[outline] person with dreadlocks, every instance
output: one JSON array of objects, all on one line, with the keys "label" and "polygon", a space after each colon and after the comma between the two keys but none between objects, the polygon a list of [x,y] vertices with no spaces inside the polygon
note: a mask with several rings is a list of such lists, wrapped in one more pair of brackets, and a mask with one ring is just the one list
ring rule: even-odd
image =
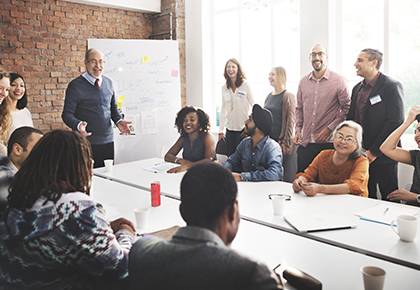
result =
[{"label": "person with dreadlocks", "polygon": [[90,192],[93,163],[90,144],[80,133],[62,130],[54,130],[49,132],[37,143],[19,171],[17,172],[9,190],[8,205],[0,222],[0,285],[5,289],[119,289],[125,284],[128,273],[128,255],[134,240],[135,231],[132,222],[122,218],[109,223],[106,217],[103,207],[89,196]]}]

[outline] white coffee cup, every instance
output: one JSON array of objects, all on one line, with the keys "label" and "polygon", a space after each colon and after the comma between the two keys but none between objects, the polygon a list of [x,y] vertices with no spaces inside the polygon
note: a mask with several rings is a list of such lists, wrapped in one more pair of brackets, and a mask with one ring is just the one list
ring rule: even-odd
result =
[{"label": "white coffee cup", "polygon": [[377,267],[367,266],[361,268],[361,271],[363,275],[364,287],[365,290],[381,290],[383,289],[386,272],[382,269]]},{"label": "white coffee cup", "polygon": [[136,224],[137,228],[142,229],[143,229],[147,228],[149,213],[150,210],[151,209],[142,207],[143,208],[138,208],[134,209]]},{"label": "white coffee cup", "polygon": [[[391,223],[391,227],[394,232],[398,235],[402,241],[409,242],[413,242],[417,232],[417,224],[418,222],[416,217],[409,215],[402,215],[398,216],[396,221],[394,219]],[[395,221],[397,223],[397,227],[398,231],[396,230],[394,225]]]},{"label": "white coffee cup", "polygon": [[108,160],[104,160],[105,168],[106,172],[112,172],[113,166],[113,160],[111,159],[106,159]]},{"label": "white coffee cup", "polygon": [[283,214],[284,206],[285,202],[288,197],[280,195],[273,194],[269,196],[272,201],[274,215],[277,215],[282,216]]}]

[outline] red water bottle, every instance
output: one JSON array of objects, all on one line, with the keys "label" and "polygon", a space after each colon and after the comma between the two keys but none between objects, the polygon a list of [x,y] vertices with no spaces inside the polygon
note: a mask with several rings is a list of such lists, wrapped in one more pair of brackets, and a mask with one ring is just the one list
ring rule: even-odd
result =
[{"label": "red water bottle", "polygon": [[154,207],[160,206],[161,204],[160,186],[159,180],[155,182],[151,183],[151,205]]}]

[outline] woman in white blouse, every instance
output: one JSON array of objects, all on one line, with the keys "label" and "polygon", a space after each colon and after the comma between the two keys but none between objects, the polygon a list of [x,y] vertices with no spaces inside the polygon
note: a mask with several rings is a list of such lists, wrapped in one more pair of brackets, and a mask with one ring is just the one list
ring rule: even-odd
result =
[{"label": "woman in white blouse", "polygon": [[226,123],[226,141],[228,146],[227,156],[229,156],[235,152],[237,146],[245,136],[243,129],[245,125],[244,123],[248,116],[251,109],[255,102],[250,86],[246,80],[245,74],[240,63],[235,59],[233,58],[228,60],[225,66],[224,75],[226,82],[222,88],[222,103],[220,116],[219,137],[218,139],[220,140],[225,138],[223,131]]},{"label": "woman in white blouse", "polygon": [[10,109],[13,121],[9,131],[9,137],[13,132],[14,130],[20,127],[24,126],[28,126],[33,127],[33,123],[30,111],[26,108],[27,104],[27,98],[26,85],[23,77],[16,73],[10,73],[10,91],[9,96],[11,101],[11,105]]}]

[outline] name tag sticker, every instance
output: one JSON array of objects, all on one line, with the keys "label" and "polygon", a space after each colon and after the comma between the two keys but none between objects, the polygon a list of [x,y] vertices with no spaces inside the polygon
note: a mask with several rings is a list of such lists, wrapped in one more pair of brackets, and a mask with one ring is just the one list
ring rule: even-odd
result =
[{"label": "name tag sticker", "polygon": [[238,91],[238,96],[239,98],[244,99],[245,97],[245,93],[240,91]]},{"label": "name tag sticker", "polygon": [[372,105],[373,105],[382,101],[381,97],[379,96],[381,95],[378,95],[374,96],[369,99],[371,104]]}]

